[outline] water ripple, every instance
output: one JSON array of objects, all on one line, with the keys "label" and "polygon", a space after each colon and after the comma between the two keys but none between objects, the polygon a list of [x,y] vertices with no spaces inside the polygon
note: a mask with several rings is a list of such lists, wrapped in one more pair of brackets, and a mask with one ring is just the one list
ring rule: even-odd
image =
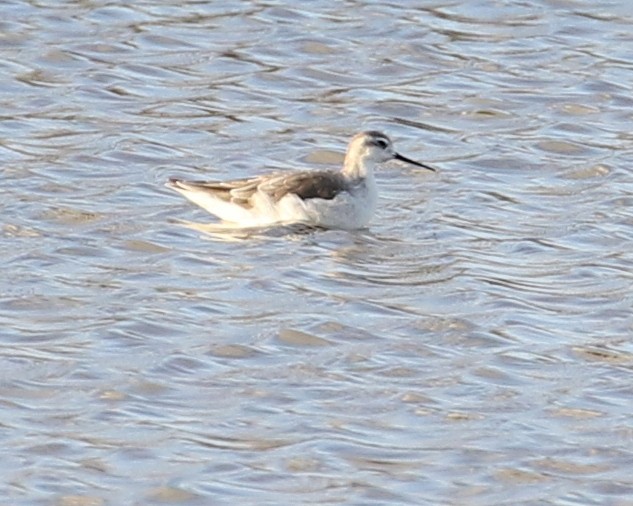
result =
[{"label": "water ripple", "polygon": [[[47,2],[13,1],[3,6],[0,148],[4,175],[0,253],[6,273],[0,297],[3,428],[3,495],[14,505],[175,502],[193,504],[357,503],[381,504],[503,504],[510,492],[515,502],[583,504],[626,501],[632,492],[628,474],[632,308],[630,254],[633,190],[630,174],[630,10],[621,2],[434,3],[413,8],[394,3],[321,1],[292,5],[269,2]],[[162,188],[166,177],[217,178],[243,177],[266,170],[338,166],[349,135],[363,128],[384,129],[394,137],[400,152],[440,168],[434,176],[391,162],[377,173],[382,199],[369,229],[353,233],[288,229],[217,236],[204,229],[208,216]]]}]

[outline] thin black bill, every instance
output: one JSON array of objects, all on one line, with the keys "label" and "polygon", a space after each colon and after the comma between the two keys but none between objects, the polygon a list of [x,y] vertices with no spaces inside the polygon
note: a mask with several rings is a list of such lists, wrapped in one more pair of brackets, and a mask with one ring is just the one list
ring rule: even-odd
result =
[{"label": "thin black bill", "polygon": [[394,157],[395,159],[414,165],[421,167],[434,172],[437,170],[434,168],[419,162],[412,160],[401,155],[397,153],[396,153]]}]

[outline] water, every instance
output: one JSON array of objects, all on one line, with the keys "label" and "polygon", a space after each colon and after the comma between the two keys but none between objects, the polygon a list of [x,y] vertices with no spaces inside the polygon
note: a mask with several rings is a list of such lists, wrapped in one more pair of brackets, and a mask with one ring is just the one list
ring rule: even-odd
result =
[{"label": "water", "polygon": [[[421,2],[418,7],[379,2],[66,2],[15,0],[1,4],[0,153],[3,174],[1,259],[4,272],[0,303],[1,494],[3,504],[81,506],[125,504],[227,505],[232,504],[492,504],[633,505],[630,398],[633,348],[631,121],[631,7],[628,2],[546,1]],[[388,131],[401,153],[441,168],[438,175],[391,163],[378,173],[381,196],[378,212],[367,231],[304,233],[287,230],[219,240],[178,225],[183,221],[204,223],[210,217],[161,186],[168,176],[229,179],[275,169],[328,168],[340,163],[348,137],[364,127]]]}]

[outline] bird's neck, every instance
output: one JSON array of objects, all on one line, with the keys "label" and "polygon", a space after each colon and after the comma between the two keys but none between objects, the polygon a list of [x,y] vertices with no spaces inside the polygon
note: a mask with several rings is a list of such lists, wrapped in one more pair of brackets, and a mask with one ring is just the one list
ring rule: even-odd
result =
[{"label": "bird's neck", "polygon": [[358,179],[373,178],[374,162],[369,160],[365,157],[353,157],[347,156],[344,165],[342,172],[344,175],[350,179]]}]

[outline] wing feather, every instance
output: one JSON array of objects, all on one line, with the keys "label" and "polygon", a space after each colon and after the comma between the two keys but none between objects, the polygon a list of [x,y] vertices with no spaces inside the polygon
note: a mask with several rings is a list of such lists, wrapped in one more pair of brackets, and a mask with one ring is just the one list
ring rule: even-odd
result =
[{"label": "wing feather", "polygon": [[287,194],[294,194],[304,200],[313,198],[332,199],[342,191],[346,189],[345,179],[338,173],[323,171],[311,171],[307,172],[286,173],[273,179],[268,179],[260,184],[258,189],[267,193],[272,196],[275,201],[277,201]]},{"label": "wing feather", "polygon": [[303,200],[317,198],[330,200],[347,188],[346,180],[340,173],[327,171],[301,171],[297,172],[281,172],[249,178],[227,181],[188,181],[174,180],[174,184],[194,190],[209,192],[226,202],[234,203],[246,207],[251,205],[251,199],[256,192],[262,192],[270,196],[274,201],[278,201],[288,194],[294,194]]}]

